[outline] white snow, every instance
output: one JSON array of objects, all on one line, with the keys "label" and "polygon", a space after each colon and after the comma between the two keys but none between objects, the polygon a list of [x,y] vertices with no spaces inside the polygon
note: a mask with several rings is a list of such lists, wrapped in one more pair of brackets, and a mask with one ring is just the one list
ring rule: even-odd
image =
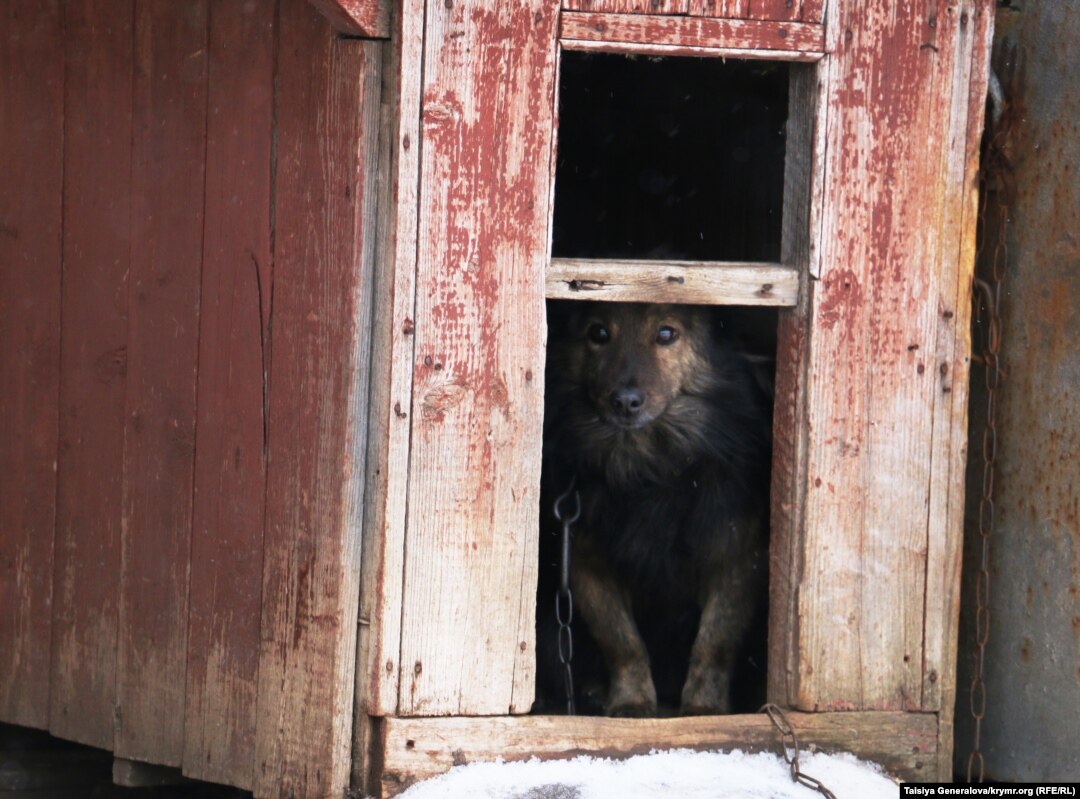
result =
[{"label": "white snow", "polygon": [[[480,763],[457,767],[442,776],[417,783],[400,795],[400,799],[658,799],[822,799],[822,794],[791,781],[789,768],[778,755],[766,753],[749,754],[736,750],[726,753],[674,750],[616,760],[579,757],[572,760]],[[878,767],[846,754],[832,755],[805,752],[800,755],[801,772],[821,781],[839,799],[897,799],[897,784]]]}]

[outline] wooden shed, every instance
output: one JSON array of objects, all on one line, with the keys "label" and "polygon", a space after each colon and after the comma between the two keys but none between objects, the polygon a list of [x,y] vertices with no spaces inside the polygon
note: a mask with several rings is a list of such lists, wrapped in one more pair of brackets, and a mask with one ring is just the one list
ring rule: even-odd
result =
[{"label": "wooden shed", "polygon": [[[879,760],[908,780],[950,778],[977,167],[993,10],[990,0],[686,0],[217,0],[5,0],[0,21],[0,719],[270,797],[339,797],[348,787],[391,795],[410,780],[481,758],[775,743],[764,716],[639,720],[532,716],[546,297],[765,305],[779,308],[772,488],[768,699],[787,708],[803,739]],[[780,239],[776,257],[752,262],[551,258],[560,59],[578,53],[780,63],[787,77]]]}]

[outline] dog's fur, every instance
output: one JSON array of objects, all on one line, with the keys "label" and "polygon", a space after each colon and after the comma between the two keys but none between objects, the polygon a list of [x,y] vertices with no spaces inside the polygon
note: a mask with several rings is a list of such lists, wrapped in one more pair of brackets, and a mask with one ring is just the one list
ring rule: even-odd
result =
[{"label": "dog's fur", "polygon": [[[744,354],[719,329],[713,309],[691,306],[574,302],[553,316],[548,360],[545,435],[546,502],[574,480],[583,511],[574,529],[571,581],[575,611],[583,619],[603,659],[608,681],[602,709],[612,716],[656,715],[659,703],[676,705],[683,714],[729,713],[731,672],[767,584],[767,495],[769,448],[768,399]],[[575,626],[575,650],[583,652],[581,624]],[[665,675],[678,681],[665,692]]]}]

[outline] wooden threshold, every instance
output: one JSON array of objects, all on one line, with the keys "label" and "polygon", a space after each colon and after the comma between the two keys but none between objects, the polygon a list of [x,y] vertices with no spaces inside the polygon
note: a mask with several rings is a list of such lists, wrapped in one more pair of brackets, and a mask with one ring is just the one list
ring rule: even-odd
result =
[{"label": "wooden threshold", "polygon": [[[780,737],[768,719],[762,714],[713,717],[683,717],[656,719],[620,719],[601,717],[536,716],[418,718],[387,718],[376,721],[382,730],[373,761],[379,773],[370,775],[368,790],[381,790],[384,797],[393,797],[418,780],[436,776],[456,765],[496,760],[565,759],[583,755],[617,758],[667,749],[769,751],[780,752]],[[937,715],[932,713],[874,712],[791,713],[786,713],[804,750],[846,751],[881,765],[892,774],[909,782],[937,779]]]},{"label": "wooden threshold", "polygon": [[586,49],[589,44],[628,45],[633,50],[642,47],[686,48],[705,55],[704,51],[737,51],[744,57],[753,57],[756,51],[768,51],[768,57],[781,60],[804,60],[821,58],[825,49],[824,27],[820,24],[782,21],[745,20],[702,17],[580,12],[562,12],[560,26],[560,42],[567,49]]},{"label": "wooden threshold", "polygon": [[549,265],[546,280],[546,296],[551,299],[686,303],[693,304],[779,306],[795,306],[798,296],[799,281],[797,269],[775,263],[748,263],[552,258]]}]

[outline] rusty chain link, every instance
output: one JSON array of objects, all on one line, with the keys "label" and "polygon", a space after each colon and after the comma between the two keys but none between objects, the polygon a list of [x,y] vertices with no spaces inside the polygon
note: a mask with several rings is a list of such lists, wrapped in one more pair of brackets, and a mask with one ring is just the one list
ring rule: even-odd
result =
[{"label": "rusty chain link", "polygon": [[[979,344],[973,346],[973,362],[982,365],[986,392],[986,416],[982,439],[982,462],[983,470],[978,512],[979,567],[975,580],[975,618],[973,668],[969,696],[969,707],[973,723],[973,739],[966,766],[966,782],[984,782],[985,765],[981,747],[982,723],[986,714],[985,654],[990,632],[990,548],[995,520],[994,485],[997,450],[997,391],[1004,376],[1000,360],[1002,337],[1001,307],[1008,252],[1007,237],[1011,188],[1011,166],[1005,152],[1005,142],[1011,117],[998,99],[991,130],[986,139],[980,176],[980,196],[977,263],[983,264],[987,246],[993,235],[993,252],[989,260],[988,279],[975,278],[973,282],[974,329],[981,332]],[[995,194],[996,219],[988,220],[991,193]]]},{"label": "rusty chain link", "polygon": [[797,737],[785,713],[776,704],[768,703],[761,708],[759,712],[765,713],[775,728],[781,735],[782,755],[785,761],[789,765],[792,781],[810,788],[820,793],[828,799],[836,799],[835,795],[820,781],[802,772],[800,765],[800,751]]},{"label": "rusty chain link", "polygon": [[[572,479],[567,488],[555,501],[553,510],[556,519],[562,523],[560,569],[560,580],[555,599],[556,618],[559,626],[558,637],[558,655],[563,668],[564,685],[568,715],[576,715],[572,667],[573,649],[572,623],[573,619],[573,600],[570,581],[572,526],[581,514],[580,494],[575,488],[576,479]],[[573,494],[574,508],[572,513],[564,518],[563,502]]]}]

